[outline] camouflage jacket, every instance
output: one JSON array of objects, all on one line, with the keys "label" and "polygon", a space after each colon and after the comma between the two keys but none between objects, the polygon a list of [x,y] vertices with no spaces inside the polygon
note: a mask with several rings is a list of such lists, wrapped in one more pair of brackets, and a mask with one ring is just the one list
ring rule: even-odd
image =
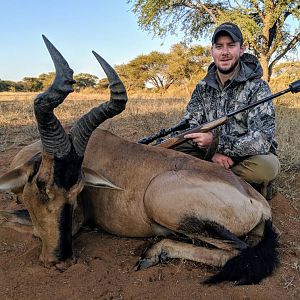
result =
[{"label": "camouflage jacket", "polygon": [[[191,127],[197,126],[223,116],[227,113],[231,112],[257,101],[271,94],[270,88],[266,82],[261,79],[262,73],[262,68],[256,57],[250,54],[244,54],[241,58],[238,74],[231,80],[226,82],[223,88],[220,87],[216,77],[216,67],[214,63],[210,65],[206,77],[198,83],[187,106],[183,119],[188,119]],[[214,130],[214,135],[219,137],[219,139],[216,151],[225,155],[236,158],[273,152],[274,154],[277,145],[274,139],[275,129],[275,116],[274,107],[272,101],[268,101],[251,109],[230,117],[227,123]]]}]

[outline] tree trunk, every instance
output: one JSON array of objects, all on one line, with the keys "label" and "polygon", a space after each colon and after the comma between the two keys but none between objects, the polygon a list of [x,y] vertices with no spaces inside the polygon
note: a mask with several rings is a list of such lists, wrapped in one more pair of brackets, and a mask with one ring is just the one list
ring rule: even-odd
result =
[{"label": "tree trunk", "polygon": [[269,60],[266,56],[262,54],[260,57],[260,61],[263,71],[263,79],[268,82],[270,81],[270,77],[271,75],[269,71],[268,64],[269,66]]}]

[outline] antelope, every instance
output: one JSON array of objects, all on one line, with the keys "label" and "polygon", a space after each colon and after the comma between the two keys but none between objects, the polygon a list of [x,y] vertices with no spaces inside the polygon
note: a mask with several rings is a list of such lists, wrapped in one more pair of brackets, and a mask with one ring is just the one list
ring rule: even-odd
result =
[{"label": "antelope", "polygon": [[97,128],[102,122],[122,112],[125,108],[127,100],[126,89],[114,69],[93,50],[93,53],[108,77],[110,90],[110,100],[94,108],[79,119],[67,134],[53,112],[54,108],[61,104],[69,93],[73,91],[73,71],[60,53],[45,36],[42,36],[54,63],[56,76],[51,86],[45,92],[38,95],[34,101],[34,111],[40,135],[40,140],[22,149],[13,160],[8,171],[0,177],[0,191],[11,191],[17,194],[26,209],[18,211],[2,211],[0,215],[3,227],[25,228],[40,238],[42,245],[40,259],[45,265],[58,263],[73,258],[72,237],[86,221],[90,221],[108,232],[119,236],[132,237],[143,237],[160,236],[161,240],[146,251],[138,261],[135,268],[139,270],[153,266],[169,258],[181,258],[219,267],[220,271],[206,280],[205,283],[216,283],[224,281],[235,281],[241,284],[249,284],[258,283],[273,272],[278,262],[277,255],[277,233],[272,223],[271,210],[265,198],[249,185],[231,172],[213,163],[201,160],[174,150],[129,142],[109,132]]}]

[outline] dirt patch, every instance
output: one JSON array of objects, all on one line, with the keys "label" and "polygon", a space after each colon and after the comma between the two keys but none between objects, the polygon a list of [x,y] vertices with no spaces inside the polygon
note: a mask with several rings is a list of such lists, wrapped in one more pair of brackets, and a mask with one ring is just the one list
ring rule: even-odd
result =
[{"label": "dirt patch", "polygon": [[[29,234],[19,233],[8,228],[0,228],[0,299],[146,299],[290,299],[300,299],[300,257],[299,212],[279,193],[271,202],[275,224],[281,232],[279,252],[280,256],[280,266],[272,276],[266,279],[260,285],[246,286],[236,286],[231,283],[225,283],[215,286],[206,286],[201,283],[217,270],[197,263],[181,260],[171,260],[166,263],[141,271],[135,272],[133,268],[147,242],[147,239],[133,239],[117,237],[98,230],[83,229],[74,239],[74,251],[78,261],[63,272],[53,268],[46,268],[39,263],[39,256],[41,249],[41,241]],[[9,193],[0,193],[0,209],[15,208],[20,206],[15,201],[15,197]],[[13,149],[0,155],[0,170],[1,174],[7,167],[9,162],[19,149]]]}]

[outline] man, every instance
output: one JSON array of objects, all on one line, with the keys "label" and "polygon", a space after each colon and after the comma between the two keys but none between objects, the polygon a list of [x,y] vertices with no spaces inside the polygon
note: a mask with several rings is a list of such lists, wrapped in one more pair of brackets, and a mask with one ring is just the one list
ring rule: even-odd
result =
[{"label": "man", "polygon": [[[279,174],[280,164],[275,152],[277,145],[274,139],[275,127],[275,114],[272,101],[264,103],[230,118],[226,124],[209,133],[193,133],[185,136],[190,141],[176,147],[174,149],[202,158],[211,160],[227,169],[231,169],[235,174],[241,177],[260,191],[263,196],[269,199],[268,190],[269,183]],[[234,23],[225,23],[217,27],[213,35],[211,52],[214,62],[209,66],[207,75],[197,85],[187,106],[184,118],[188,120],[191,127],[197,126],[223,116],[227,113],[231,112],[257,101],[271,94],[268,84],[262,80],[262,69],[256,57],[250,54],[246,54],[241,31]]]}]

